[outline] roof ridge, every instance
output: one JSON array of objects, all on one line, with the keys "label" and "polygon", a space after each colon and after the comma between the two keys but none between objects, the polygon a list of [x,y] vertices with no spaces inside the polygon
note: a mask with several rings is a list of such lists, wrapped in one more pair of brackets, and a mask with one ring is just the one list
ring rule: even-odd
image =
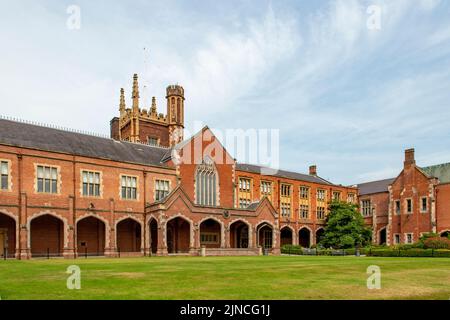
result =
[{"label": "roof ridge", "polygon": [[444,163],[438,164],[426,166],[425,167],[421,166],[418,168],[425,169],[434,167],[443,166],[450,165],[450,162],[448,162]]},{"label": "roof ridge", "polygon": [[3,120],[19,123],[42,127],[61,131],[65,132],[81,134],[91,136],[108,139],[112,139],[105,134],[96,133],[78,129],[70,128],[56,125],[47,123],[42,123],[37,121],[29,120],[18,118],[2,115],[0,113],[0,119]]}]

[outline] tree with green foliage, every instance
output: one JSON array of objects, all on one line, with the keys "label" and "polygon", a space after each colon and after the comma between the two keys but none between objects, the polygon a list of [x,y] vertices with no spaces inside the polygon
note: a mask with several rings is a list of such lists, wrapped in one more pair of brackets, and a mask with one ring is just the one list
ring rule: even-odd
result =
[{"label": "tree with green foliage", "polygon": [[364,220],[358,209],[357,205],[345,202],[334,201],[329,204],[329,213],[326,220],[326,225],[324,234],[319,244],[320,245],[326,248],[332,248],[339,249],[352,248],[358,246],[362,246],[370,243],[371,239],[371,230],[364,225]]}]

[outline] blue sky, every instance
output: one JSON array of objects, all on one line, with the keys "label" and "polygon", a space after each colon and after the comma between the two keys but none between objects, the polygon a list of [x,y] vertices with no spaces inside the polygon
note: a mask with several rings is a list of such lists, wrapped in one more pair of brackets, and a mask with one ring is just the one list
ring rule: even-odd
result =
[{"label": "blue sky", "polygon": [[[423,166],[450,161],[450,2],[434,0],[360,1],[353,0],[327,1],[69,1],[1,1],[0,22],[0,114],[107,134],[109,130],[109,120],[118,113],[119,88],[124,86],[129,104],[132,73],[139,73],[142,100],[149,106],[152,96],[157,96],[158,110],[165,112],[164,89],[169,84],[178,83],[184,86],[186,93],[185,116],[187,125],[200,120],[212,128],[280,128],[280,167],[305,173],[310,164],[317,164],[319,175],[336,183],[349,184],[395,176],[401,170],[404,148],[415,147],[418,164]],[[78,31],[66,28],[67,6],[75,4],[81,8],[81,27]],[[366,23],[369,15],[366,11],[371,4],[381,7],[381,30],[368,30]]]}]

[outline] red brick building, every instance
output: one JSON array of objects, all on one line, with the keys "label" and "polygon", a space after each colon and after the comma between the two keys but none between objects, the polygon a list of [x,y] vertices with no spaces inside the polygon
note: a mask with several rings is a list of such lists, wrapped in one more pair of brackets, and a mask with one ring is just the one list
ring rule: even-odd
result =
[{"label": "red brick building", "polygon": [[262,246],[277,255],[281,244],[290,243],[311,246],[322,234],[328,203],[332,198],[353,201],[357,200],[357,189],[333,184],[319,177],[315,166],[311,166],[309,174],[302,174],[280,170],[271,174],[254,165],[239,164],[230,155],[207,127],[189,139],[183,141],[184,115],[184,89],[180,86],[168,86],[167,91],[167,115],[157,114],[155,98],[149,111],[139,107],[139,93],[137,75],[133,78],[132,107],[126,108],[124,93],[121,89],[119,107],[120,117],[111,119],[111,139],[10,120],[0,120],[0,254],[25,259],[36,256],[56,256],[73,257],[86,254],[111,256],[185,253],[199,255],[203,246],[210,255],[259,254]]},{"label": "red brick building", "polygon": [[416,165],[414,153],[414,149],[407,149],[405,155],[404,168],[396,178],[365,183],[358,185],[360,206],[361,212],[365,219],[367,224],[373,226],[373,243],[390,245],[416,242],[423,233],[433,232],[447,237],[450,231],[450,163],[442,164],[426,167],[420,167]]}]

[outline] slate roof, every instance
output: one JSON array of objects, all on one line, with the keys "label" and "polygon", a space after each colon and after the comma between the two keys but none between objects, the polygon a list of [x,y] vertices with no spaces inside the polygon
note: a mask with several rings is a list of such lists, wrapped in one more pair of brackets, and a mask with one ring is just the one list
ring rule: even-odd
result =
[{"label": "slate roof", "polygon": [[363,183],[357,185],[358,189],[359,195],[365,195],[379,193],[384,192],[388,192],[388,187],[390,184],[394,182],[395,178],[389,178],[391,179],[387,179]]},{"label": "slate roof", "polygon": [[283,178],[288,178],[293,180],[297,180],[316,183],[323,184],[334,185],[328,181],[317,176],[310,175],[293,172],[282,170],[276,170],[269,168],[261,166],[248,164],[237,163],[236,168],[238,170],[252,173],[261,174],[269,176],[273,176]]},{"label": "slate roof", "polygon": [[430,177],[433,177],[438,178],[440,183],[450,183],[450,163],[444,163],[446,164],[441,164],[425,167],[421,167],[420,169]]},{"label": "slate roof", "polygon": [[88,157],[105,159],[115,161],[133,163],[152,166],[167,167],[161,160],[168,149],[164,148],[115,140],[101,137],[42,126],[32,124],[0,119],[0,144],[68,154]]}]

